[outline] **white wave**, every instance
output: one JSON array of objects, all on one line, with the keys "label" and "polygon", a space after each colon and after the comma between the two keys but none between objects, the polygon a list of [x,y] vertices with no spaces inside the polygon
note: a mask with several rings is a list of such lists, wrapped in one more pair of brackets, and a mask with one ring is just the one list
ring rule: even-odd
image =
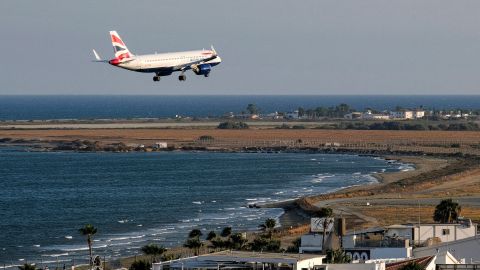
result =
[{"label": "white wave", "polygon": [[354,173],[352,174],[354,175],[361,175],[361,172],[356,172]]},{"label": "white wave", "polygon": [[130,221],[134,221],[132,220],[125,219],[123,220],[118,220],[117,222],[122,224],[127,223]]},{"label": "white wave", "polygon": [[142,227],[143,225],[142,224],[138,224],[137,227]]},{"label": "white wave", "polygon": [[73,239],[73,236],[68,235],[63,237],[66,239]]},{"label": "white wave", "polygon": [[256,198],[248,198],[244,200],[248,201],[255,201],[259,199]]},{"label": "white wave", "polygon": [[67,256],[70,254],[68,253],[62,253],[58,254],[47,254],[42,256],[54,257],[54,258],[63,256]]},{"label": "white wave", "polygon": [[200,205],[203,203],[200,201],[193,201],[192,203],[195,204]]},{"label": "white wave", "polygon": [[280,192],[275,192],[274,195],[277,195],[282,194],[285,192],[283,191],[278,191]]},{"label": "white wave", "polygon": [[316,161],[318,159],[313,158],[309,160],[313,161]]},{"label": "white wave", "polygon": [[37,247],[37,248],[41,246],[40,244],[36,244],[34,245],[33,246],[33,247]]},{"label": "white wave", "polygon": [[214,203],[218,202],[215,200],[210,201],[213,203]]}]

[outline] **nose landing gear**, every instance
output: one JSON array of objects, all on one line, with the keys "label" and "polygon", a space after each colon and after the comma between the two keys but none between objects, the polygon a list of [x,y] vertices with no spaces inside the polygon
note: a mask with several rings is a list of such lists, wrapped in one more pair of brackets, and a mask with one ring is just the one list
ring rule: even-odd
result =
[{"label": "nose landing gear", "polygon": [[153,77],[153,81],[156,81],[157,82],[158,80],[159,82],[161,77],[157,75]]},{"label": "nose landing gear", "polygon": [[186,79],[186,75],[182,74],[181,75],[180,74],[178,78],[179,80],[180,81],[185,81]]}]

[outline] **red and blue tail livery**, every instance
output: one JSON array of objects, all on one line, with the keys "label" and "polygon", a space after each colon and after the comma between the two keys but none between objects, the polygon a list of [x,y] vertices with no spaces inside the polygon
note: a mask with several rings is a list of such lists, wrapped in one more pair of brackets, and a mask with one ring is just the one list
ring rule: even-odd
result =
[{"label": "red and blue tail livery", "polygon": [[131,53],[119,35],[116,31],[110,31],[110,35],[115,57],[110,60],[103,60],[94,49],[93,52],[96,59],[95,62],[105,62],[117,67],[128,70],[146,73],[155,73],[153,80],[158,82],[162,76],[168,76],[175,72],[180,72],[179,81],[186,81],[185,71],[191,70],[197,75],[201,75],[208,77],[213,67],[221,63],[221,59],[213,47],[209,50],[203,50],[167,53],[143,55],[135,55]]}]

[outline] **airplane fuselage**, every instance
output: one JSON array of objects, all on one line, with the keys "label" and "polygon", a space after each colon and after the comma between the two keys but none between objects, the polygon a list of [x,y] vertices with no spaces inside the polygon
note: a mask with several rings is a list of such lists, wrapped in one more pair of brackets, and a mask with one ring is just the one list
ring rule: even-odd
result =
[{"label": "airplane fuselage", "polygon": [[[133,60],[123,63],[114,59],[109,62],[112,65],[129,70],[140,72],[150,73],[166,71],[170,70],[175,72],[175,67],[183,66],[193,62],[201,62],[215,66],[222,62],[219,56],[211,60],[207,60],[213,55],[213,52],[206,50],[198,50],[196,51],[190,51],[170,53],[165,53],[142,55],[136,55]],[[192,68],[188,67],[185,70]]]}]

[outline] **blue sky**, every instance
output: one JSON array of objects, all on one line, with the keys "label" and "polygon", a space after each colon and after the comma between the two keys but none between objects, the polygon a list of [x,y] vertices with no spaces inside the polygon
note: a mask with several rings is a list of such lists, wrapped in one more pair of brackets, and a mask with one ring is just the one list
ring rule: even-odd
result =
[{"label": "blue sky", "polygon": [[[362,0],[248,1],[211,0],[195,1],[62,1],[46,0],[42,1],[6,0],[0,2],[0,25],[2,60],[0,67],[0,94],[251,94],[478,94],[480,82],[480,1],[406,0]],[[131,51],[138,54],[208,48],[213,43],[224,62],[213,70],[209,78],[188,73],[186,82],[178,82],[177,75],[164,78],[158,84],[152,81],[153,75],[131,72],[92,62],[91,48],[96,48],[103,58],[112,58],[113,53],[108,34],[108,30],[117,30]]]}]

